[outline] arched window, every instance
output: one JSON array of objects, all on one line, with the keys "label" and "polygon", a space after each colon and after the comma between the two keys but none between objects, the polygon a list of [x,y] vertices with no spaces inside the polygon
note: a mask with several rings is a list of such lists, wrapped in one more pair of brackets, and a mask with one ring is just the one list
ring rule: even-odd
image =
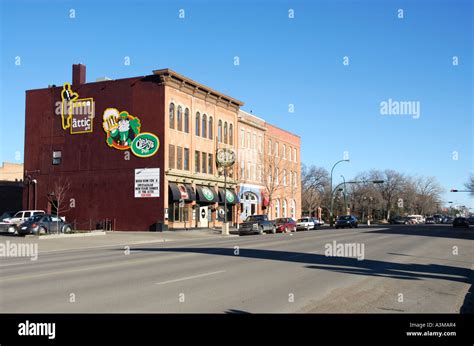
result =
[{"label": "arched window", "polygon": [[209,120],[208,133],[209,136],[207,137],[212,140],[213,138],[213,117],[211,116],[209,116]]},{"label": "arched window", "polygon": [[287,217],[287,205],[286,200],[283,200],[282,205],[282,217]]},{"label": "arched window", "polygon": [[279,200],[276,200],[275,205],[275,218],[279,218],[280,216],[280,205]]},{"label": "arched window", "polygon": [[228,142],[228,125],[226,121],[224,124],[224,143],[227,144]]},{"label": "arched window", "polygon": [[231,123],[229,126],[229,144],[232,145],[233,145],[233,126]]},{"label": "arched window", "polygon": [[202,121],[202,137],[207,138],[207,115],[205,114],[203,114]]},{"label": "arched window", "polygon": [[283,170],[282,179],[283,177],[282,181],[283,179],[283,185],[286,186],[287,184],[287,174],[286,170]]},{"label": "arched window", "polygon": [[196,113],[195,126],[195,134],[196,136],[200,136],[200,113],[198,112]]},{"label": "arched window", "polygon": [[218,122],[218,142],[222,142],[222,122],[220,119]]},{"label": "arched window", "polygon": [[178,106],[177,113],[177,129],[178,131],[182,131],[183,129],[183,120],[182,107],[180,106]]},{"label": "arched window", "polygon": [[292,199],[290,202],[290,217],[295,218],[296,216],[296,209],[295,200]]},{"label": "arched window", "polygon": [[184,129],[185,133],[189,133],[189,109],[187,108],[185,109],[184,122]]},{"label": "arched window", "polygon": [[170,103],[169,112],[169,127],[172,129],[176,128],[175,127],[175,122],[174,118],[175,107],[174,103]]}]

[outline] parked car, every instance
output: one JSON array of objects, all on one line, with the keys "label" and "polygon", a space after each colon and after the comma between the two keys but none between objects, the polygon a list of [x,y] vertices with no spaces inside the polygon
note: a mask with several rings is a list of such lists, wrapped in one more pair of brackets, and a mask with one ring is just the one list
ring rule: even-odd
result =
[{"label": "parked car", "polygon": [[449,216],[445,218],[444,217],[443,223],[450,224],[452,224],[454,219],[452,219],[454,218]]},{"label": "parked car", "polygon": [[3,218],[3,222],[11,224],[17,225],[21,223],[27,219],[32,216],[46,213],[42,210],[22,210],[24,211],[19,211],[12,216],[13,217],[8,217],[4,219]]},{"label": "parked car", "polygon": [[468,221],[470,225],[474,225],[474,217],[470,217],[469,216]]},{"label": "parked car", "polygon": [[65,222],[60,218],[54,215],[46,214],[38,214],[29,218],[17,226],[17,231],[19,235],[34,234],[59,233],[67,233],[71,232],[72,228],[70,224]]},{"label": "parked car", "polygon": [[416,220],[416,223],[421,224],[419,223],[423,223],[425,222],[425,218],[421,215],[408,215],[409,218]]},{"label": "parked car", "polygon": [[469,222],[467,218],[461,217],[456,217],[453,222],[453,227],[464,227],[468,228],[469,226]]},{"label": "parked car", "polygon": [[318,226],[323,226],[325,224],[324,220],[320,219],[322,220],[319,220],[315,218],[314,217],[315,224],[316,222]]},{"label": "parked car", "polygon": [[304,217],[297,220],[297,230],[307,230],[314,229],[315,225],[312,217]]},{"label": "parked car", "polygon": [[425,224],[436,224],[436,219],[433,217],[427,217],[425,221]]},{"label": "parked car", "polygon": [[433,218],[434,218],[436,223],[439,224],[443,223],[444,218],[443,216],[439,214],[435,214],[434,216],[433,214]]},{"label": "parked car", "polygon": [[389,221],[390,224],[407,224],[408,222],[407,218],[405,217],[395,216],[397,217],[390,218]]},{"label": "parked car", "polygon": [[266,232],[276,233],[276,224],[272,221],[269,220],[267,215],[252,215],[247,217],[245,221],[239,225],[239,235],[248,234],[262,234]]},{"label": "parked car", "polygon": [[279,232],[284,232],[286,233],[291,232],[295,232],[296,230],[297,225],[295,220],[291,218],[277,218],[275,221],[276,227],[276,231]]},{"label": "parked car", "polygon": [[358,221],[356,217],[352,215],[342,215],[344,216],[339,216],[335,224],[335,228],[337,229],[340,228],[351,227],[349,228],[358,227]]},{"label": "parked car", "polygon": [[0,233],[14,233],[16,229],[14,224],[8,223],[10,222],[5,222],[2,220],[7,219],[8,219],[14,216],[15,212],[10,211],[6,211],[0,215]]}]

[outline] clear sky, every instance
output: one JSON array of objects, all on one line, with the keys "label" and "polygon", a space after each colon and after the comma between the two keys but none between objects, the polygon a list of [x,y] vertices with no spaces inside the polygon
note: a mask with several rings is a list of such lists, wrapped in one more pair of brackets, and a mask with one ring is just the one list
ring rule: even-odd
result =
[{"label": "clear sky", "polygon": [[[422,1],[195,1],[0,1],[1,6],[0,161],[23,162],[25,90],[71,81],[71,67],[74,62],[87,64],[87,82],[105,75],[115,79],[151,74],[153,69],[169,68],[245,102],[244,109],[302,137],[302,163],[321,166],[328,169],[348,151],[351,163],[338,165],[335,182],[342,173],[347,179],[364,170],[389,168],[411,175],[435,176],[445,189],[461,187],[473,170],[473,2],[468,0]],[[420,115],[381,115],[379,103],[390,100],[419,102]],[[445,200],[474,207],[474,199],[465,194],[445,192]],[[184,10],[185,19],[179,19],[180,9]],[[234,57],[239,57],[240,65],[234,66]],[[289,18],[289,9],[294,9],[294,18]],[[294,113],[289,113],[289,104],[294,104]],[[348,57],[350,64],[344,65],[344,57]],[[130,57],[130,65],[125,64],[126,57]],[[458,64],[452,64],[456,56]]]}]

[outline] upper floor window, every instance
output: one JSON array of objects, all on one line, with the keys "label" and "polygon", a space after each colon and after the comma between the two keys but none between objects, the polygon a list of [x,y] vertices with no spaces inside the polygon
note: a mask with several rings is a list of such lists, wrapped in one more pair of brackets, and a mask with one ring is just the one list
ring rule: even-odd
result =
[{"label": "upper floor window", "polygon": [[294,162],[297,162],[297,152],[295,148],[293,150],[293,158]]},{"label": "upper floor window", "polygon": [[269,140],[268,143],[268,155],[271,155],[272,153],[272,140]]},{"label": "upper floor window", "polygon": [[184,118],[184,131],[185,133],[189,133],[189,109],[187,108],[185,109]]},{"label": "upper floor window", "polygon": [[292,148],[290,147],[289,146],[288,151],[289,161],[292,161]]},{"label": "upper floor window", "polygon": [[261,154],[262,150],[262,136],[260,135],[258,139],[258,150]]},{"label": "upper floor window", "polygon": [[224,143],[227,144],[228,142],[228,125],[226,121],[224,124]]},{"label": "upper floor window", "polygon": [[195,124],[195,134],[196,136],[200,136],[200,113],[198,112],[196,113]]},{"label": "upper floor window", "polygon": [[182,131],[183,129],[183,120],[182,107],[180,106],[178,106],[177,111],[177,129],[178,131]]},{"label": "upper floor window", "polygon": [[279,144],[276,142],[275,141],[274,150],[274,154],[277,158],[279,154],[278,153],[279,150],[278,149]]},{"label": "upper floor window", "polygon": [[232,145],[233,145],[233,124],[230,124],[229,127],[229,144]]},{"label": "upper floor window", "polygon": [[241,134],[241,148],[245,148],[245,130],[243,129],[242,128],[240,132],[241,132],[240,136]]},{"label": "upper floor window", "polygon": [[212,140],[213,138],[213,117],[211,116],[209,116],[209,120],[208,135],[209,135],[208,138]]},{"label": "upper floor window", "polygon": [[174,103],[170,103],[169,112],[169,127],[172,129],[176,128],[175,127],[175,117],[174,115],[175,111],[175,107]]},{"label": "upper floor window", "polygon": [[285,159],[286,159],[286,145],[283,145],[282,150],[282,158]]},{"label": "upper floor window", "polygon": [[218,142],[222,142],[222,122],[220,119],[218,122]]},{"label": "upper floor window", "polygon": [[202,137],[207,138],[207,115],[205,114],[203,114],[202,119]]},{"label": "upper floor window", "polygon": [[283,185],[286,186],[287,184],[287,174],[286,170],[283,170],[282,181],[283,179]]},{"label": "upper floor window", "polygon": [[252,139],[252,149],[255,150],[256,150],[256,135],[254,132]]}]

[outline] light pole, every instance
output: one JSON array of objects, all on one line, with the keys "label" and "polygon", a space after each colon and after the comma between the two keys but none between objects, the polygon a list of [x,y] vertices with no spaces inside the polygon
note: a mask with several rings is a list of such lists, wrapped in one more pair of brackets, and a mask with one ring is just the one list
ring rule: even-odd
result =
[{"label": "light pole", "polygon": [[333,220],[333,186],[332,188],[333,182],[332,178],[334,169],[336,166],[337,165],[342,162],[348,162],[351,160],[347,159],[342,159],[344,160],[340,160],[333,165],[331,170],[330,177],[330,183],[331,199],[330,218],[330,227],[332,227],[334,223]]},{"label": "light pole", "polygon": [[343,191],[344,201],[344,206],[346,210],[346,215],[347,213],[348,208],[347,204],[346,189],[346,183],[345,178],[342,174],[341,176],[343,180],[344,187]]},{"label": "light pole", "polygon": [[228,148],[222,148],[217,150],[216,157],[216,164],[223,169],[224,177],[224,223],[222,227],[222,234],[229,235],[229,226],[227,222],[227,170],[233,166],[235,162],[235,153],[232,149]]}]

